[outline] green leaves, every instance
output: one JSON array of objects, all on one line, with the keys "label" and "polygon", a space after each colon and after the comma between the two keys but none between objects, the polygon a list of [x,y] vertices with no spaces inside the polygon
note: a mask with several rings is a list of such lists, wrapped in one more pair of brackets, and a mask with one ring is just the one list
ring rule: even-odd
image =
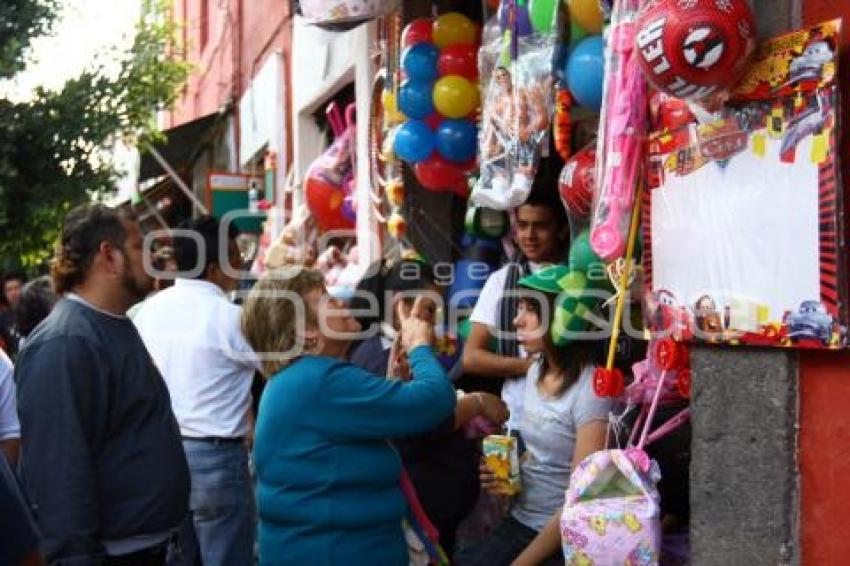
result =
[{"label": "green leaves", "polygon": [[23,56],[32,39],[48,32],[56,16],[58,0],[3,0],[0,4],[0,78],[7,78],[12,76],[23,68]]},{"label": "green leaves", "polygon": [[[114,191],[117,175],[110,151],[118,138],[132,144],[161,136],[154,126],[156,112],[171,105],[188,74],[188,66],[175,48],[176,27],[166,16],[168,3],[164,0],[143,0],[142,14],[132,46],[123,53],[118,52],[118,72],[106,73],[103,63],[69,81],[57,92],[38,89],[30,101],[21,104],[0,99],[0,267],[15,265],[32,268],[44,262],[50,255],[63,217],[70,208],[93,198],[100,198]],[[0,4],[0,77],[12,75],[21,68],[23,52],[33,38],[47,31],[55,16],[56,0],[3,0]]]}]

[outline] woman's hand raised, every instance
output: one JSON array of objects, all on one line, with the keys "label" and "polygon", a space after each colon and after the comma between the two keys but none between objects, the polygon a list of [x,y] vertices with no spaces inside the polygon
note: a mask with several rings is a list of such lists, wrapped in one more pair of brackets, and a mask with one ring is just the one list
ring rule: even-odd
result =
[{"label": "woman's hand raised", "polygon": [[418,346],[425,345],[431,346],[434,342],[435,338],[433,322],[425,320],[424,311],[424,298],[420,295],[416,299],[409,313],[405,313],[401,302],[398,303],[397,310],[398,317],[400,324],[401,343],[405,350],[409,352]]}]

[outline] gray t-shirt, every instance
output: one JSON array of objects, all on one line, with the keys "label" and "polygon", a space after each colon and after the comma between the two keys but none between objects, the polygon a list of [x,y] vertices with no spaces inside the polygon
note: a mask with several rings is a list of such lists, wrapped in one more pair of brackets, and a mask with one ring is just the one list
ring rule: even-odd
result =
[{"label": "gray t-shirt", "polygon": [[521,466],[522,488],[512,507],[512,515],[517,521],[537,531],[541,530],[563,503],[565,490],[568,486],[578,427],[595,420],[606,420],[613,405],[612,399],[597,397],[592,389],[594,366],[586,366],[581,373],[578,381],[559,397],[544,396],[538,388],[541,364],[538,360],[527,371],[523,421],[520,429],[527,451]]}]

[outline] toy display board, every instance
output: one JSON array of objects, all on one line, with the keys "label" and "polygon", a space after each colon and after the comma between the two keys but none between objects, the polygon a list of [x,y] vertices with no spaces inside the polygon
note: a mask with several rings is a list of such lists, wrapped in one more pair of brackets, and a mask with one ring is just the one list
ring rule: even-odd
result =
[{"label": "toy display board", "polygon": [[[649,191],[645,191],[643,227],[646,244],[644,258],[647,325],[656,336],[671,335],[676,339],[789,347],[836,348],[846,346],[845,261],[843,249],[842,199],[837,150],[838,99],[836,50],[841,21],[835,20],[762,43],[747,74],[712,120],[676,122],[673,130],[657,126],[649,142]],[[664,102],[656,116],[660,124],[666,124]]]}]

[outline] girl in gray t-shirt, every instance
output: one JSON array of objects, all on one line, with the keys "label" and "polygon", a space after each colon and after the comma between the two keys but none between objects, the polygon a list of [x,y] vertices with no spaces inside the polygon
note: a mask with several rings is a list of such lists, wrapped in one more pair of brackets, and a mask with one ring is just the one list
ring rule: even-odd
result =
[{"label": "girl in gray t-shirt", "polygon": [[582,426],[593,421],[606,422],[611,406],[611,399],[597,397],[592,389],[594,366],[586,365],[580,373],[578,381],[569,386],[563,394],[554,397],[543,393],[539,384],[541,363],[537,361],[529,370],[526,381],[525,408],[521,431],[526,447],[521,467],[522,490],[512,504],[511,515],[521,523],[537,531],[541,531],[563,503],[564,493],[569,483],[577,435]]},{"label": "girl in gray t-shirt", "polygon": [[[553,316],[543,316],[544,308],[551,315],[559,289],[557,285],[568,269],[563,266],[551,266],[520,280],[519,285],[539,292],[536,297],[520,298],[515,321],[518,341],[529,354],[538,358],[530,367],[526,377],[524,413],[519,430],[527,448],[521,464],[521,490],[512,503],[510,515],[481,541],[456,557],[456,563],[463,566],[509,564],[533,542],[537,563],[548,564],[547,557],[554,563],[563,564],[557,521],[573,466],[592,453],[605,448],[608,415],[613,406],[611,400],[596,397],[592,387],[594,368],[594,342],[577,340],[558,348],[542,321],[551,320]],[[481,466],[482,485],[487,489],[499,487],[485,466]]]}]

